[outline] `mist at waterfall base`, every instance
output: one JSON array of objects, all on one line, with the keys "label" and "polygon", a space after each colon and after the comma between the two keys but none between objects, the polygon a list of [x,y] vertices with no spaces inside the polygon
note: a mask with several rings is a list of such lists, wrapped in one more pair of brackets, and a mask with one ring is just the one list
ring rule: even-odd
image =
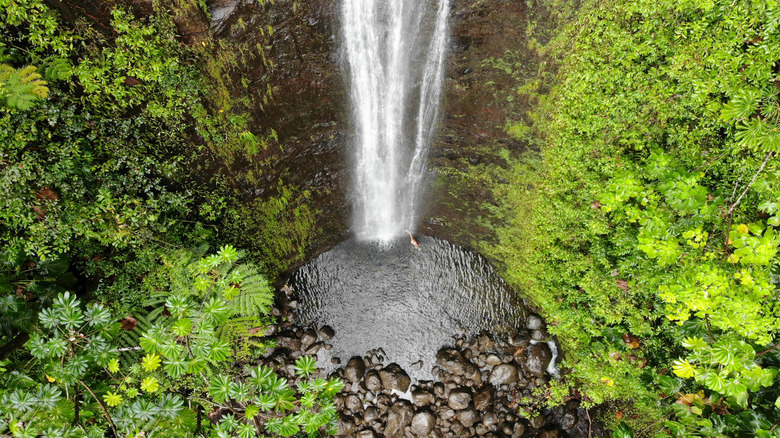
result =
[{"label": "mist at waterfall base", "polygon": [[441,347],[454,344],[453,336],[461,334],[476,334],[483,330],[500,333],[524,326],[525,312],[524,303],[481,256],[442,240],[420,236],[421,251],[416,250],[407,239],[393,241],[379,249],[377,243],[350,239],[312,260],[297,271],[289,282],[298,295],[299,308],[295,315],[299,323],[315,327],[331,326],[335,331],[330,350],[320,349],[318,355],[319,365],[329,373],[338,366],[331,363],[330,358],[338,357],[344,362],[354,356],[364,356],[367,351],[381,348],[385,353],[384,364],[397,363],[414,379],[431,381],[436,352]]}]

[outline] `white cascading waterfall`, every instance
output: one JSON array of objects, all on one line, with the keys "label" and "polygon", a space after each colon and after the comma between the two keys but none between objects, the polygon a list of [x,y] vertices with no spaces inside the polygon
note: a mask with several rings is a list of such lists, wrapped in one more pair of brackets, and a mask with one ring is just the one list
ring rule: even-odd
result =
[{"label": "white cascading waterfall", "polygon": [[405,229],[414,230],[417,220],[429,146],[435,127],[444,78],[444,66],[448,37],[449,0],[342,0],[342,27],[348,66],[355,135],[353,180],[354,228],[357,236],[362,239],[387,242],[401,235]]}]

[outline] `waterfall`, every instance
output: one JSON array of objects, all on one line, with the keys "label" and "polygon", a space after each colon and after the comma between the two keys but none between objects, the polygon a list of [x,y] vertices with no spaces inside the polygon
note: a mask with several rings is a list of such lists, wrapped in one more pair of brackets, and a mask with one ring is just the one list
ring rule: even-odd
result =
[{"label": "waterfall", "polygon": [[347,59],[355,135],[352,196],[354,207],[353,227],[358,238],[386,242],[399,236],[406,229],[413,230],[416,226],[429,146],[436,122],[444,77],[444,63],[448,38],[449,0],[342,0],[343,39]]}]

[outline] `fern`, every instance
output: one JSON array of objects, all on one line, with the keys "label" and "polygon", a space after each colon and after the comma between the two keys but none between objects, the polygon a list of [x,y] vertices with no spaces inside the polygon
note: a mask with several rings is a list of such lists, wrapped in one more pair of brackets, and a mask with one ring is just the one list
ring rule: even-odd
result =
[{"label": "fern", "polygon": [[243,264],[235,267],[229,274],[239,281],[233,284],[238,287],[238,292],[236,296],[229,301],[235,315],[250,316],[267,314],[273,303],[273,291],[269,283],[265,277],[260,274],[256,266],[249,264]]},{"label": "fern", "polygon": [[24,110],[31,108],[35,101],[47,97],[49,92],[47,83],[37,71],[37,67],[33,66],[27,66],[20,69],[16,69],[6,64],[0,64],[0,89],[5,100],[4,105],[8,108]]},{"label": "fern", "polygon": [[55,58],[45,65],[45,79],[49,81],[62,80],[70,78],[73,74],[73,67],[67,59]]}]

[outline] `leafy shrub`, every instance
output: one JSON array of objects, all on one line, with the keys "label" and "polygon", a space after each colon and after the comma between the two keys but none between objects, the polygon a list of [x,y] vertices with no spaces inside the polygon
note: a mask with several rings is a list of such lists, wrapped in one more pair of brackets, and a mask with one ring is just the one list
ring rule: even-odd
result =
[{"label": "leafy shrub", "polygon": [[[633,411],[622,419],[650,433],[713,436],[767,435],[777,419],[772,406],[780,391],[775,379],[777,364],[770,354],[755,354],[773,347],[780,327],[772,267],[777,264],[777,200],[780,196],[780,170],[777,165],[778,100],[776,91],[780,10],[776,2],[687,1],[683,2],[616,0],[585,5],[576,23],[549,50],[562,60],[558,83],[539,112],[536,132],[543,133],[542,161],[518,164],[513,186],[506,189],[514,222],[502,231],[501,244],[493,252],[507,262],[507,275],[527,290],[549,319],[550,329],[565,344],[570,372],[551,392],[563,398],[571,388],[589,405],[612,402],[616,406],[633,405]],[[678,421],[660,422],[662,410],[676,415]],[[631,430],[625,424],[614,430],[627,435]],[[619,423],[614,415],[604,415],[611,424]],[[530,223],[521,222],[532,208]]]}]

